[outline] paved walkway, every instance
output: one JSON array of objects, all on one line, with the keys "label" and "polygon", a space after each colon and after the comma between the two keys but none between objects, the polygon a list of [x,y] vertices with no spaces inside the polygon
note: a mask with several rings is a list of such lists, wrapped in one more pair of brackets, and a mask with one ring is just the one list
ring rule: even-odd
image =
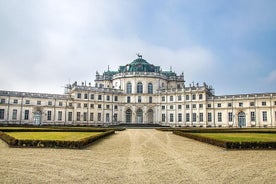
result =
[{"label": "paved walkway", "polygon": [[106,138],[97,142],[87,149],[81,150],[55,149],[9,148],[0,140],[0,183],[273,183],[276,179],[276,151],[226,151],[220,148],[202,143],[175,135],[170,132],[163,132],[151,129],[128,129]]}]

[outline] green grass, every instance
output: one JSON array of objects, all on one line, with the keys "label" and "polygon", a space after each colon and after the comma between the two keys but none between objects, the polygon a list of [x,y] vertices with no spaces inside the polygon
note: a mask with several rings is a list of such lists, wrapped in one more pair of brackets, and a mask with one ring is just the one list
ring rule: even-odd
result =
[{"label": "green grass", "polygon": [[103,132],[4,132],[7,134],[19,140],[52,140],[71,141],[77,141],[87,137],[94,136],[101,134]]},{"label": "green grass", "polygon": [[219,140],[235,142],[276,142],[276,134],[272,133],[268,134],[270,133],[192,133],[203,137],[211,138]]}]

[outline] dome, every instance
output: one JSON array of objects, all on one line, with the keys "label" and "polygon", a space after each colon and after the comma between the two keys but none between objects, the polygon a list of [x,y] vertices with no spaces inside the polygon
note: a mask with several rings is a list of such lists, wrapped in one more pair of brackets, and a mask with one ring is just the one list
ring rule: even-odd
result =
[{"label": "dome", "polygon": [[126,70],[130,72],[155,72],[155,66],[151,64],[149,64],[145,59],[144,60],[140,54],[137,59],[136,59],[132,62],[130,64],[126,65]]}]

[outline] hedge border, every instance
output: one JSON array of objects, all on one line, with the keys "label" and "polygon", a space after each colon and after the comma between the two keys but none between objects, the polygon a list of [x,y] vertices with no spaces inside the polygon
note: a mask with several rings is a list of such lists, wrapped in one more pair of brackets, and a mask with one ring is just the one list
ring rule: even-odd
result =
[{"label": "hedge border", "polygon": [[[185,137],[193,139],[199,141],[217,146],[222,147],[228,150],[234,149],[247,150],[257,150],[255,149],[262,150],[267,150],[276,149],[276,142],[235,142],[225,141],[209,138],[198,135],[192,134],[190,133],[196,133],[194,132],[190,132],[177,131],[173,131],[174,134]],[[224,133],[228,133],[226,132],[221,132]],[[257,132],[260,133],[264,133],[262,132]]]},{"label": "hedge border", "polygon": [[70,141],[50,140],[19,140],[9,135],[4,132],[0,132],[0,138],[9,145],[9,147],[29,148],[61,148],[78,149],[82,149],[86,147],[90,144],[102,138],[110,135],[115,133],[115,130],[108,130],[98,135],[94,136],[87,137],[77,141]]}]

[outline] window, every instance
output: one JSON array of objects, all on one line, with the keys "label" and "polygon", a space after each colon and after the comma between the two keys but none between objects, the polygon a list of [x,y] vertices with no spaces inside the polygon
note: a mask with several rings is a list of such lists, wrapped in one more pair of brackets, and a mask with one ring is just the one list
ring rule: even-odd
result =
[{"label": "window", "polygon": [[165,101],[165,96],[162,96],[162,101]]},{"label": "window", "polygon": [[203,108],[203,104],[199,104],[199,108],[202,109]]},{"label": "window", "polygon": [[61,102],[59,102],[59,106],[63,106],[63,103]]},{"label": "window", "polygon": [[141,103],[142,101],[141,96],[138,96],[138,103]]},{"label": "window", "polygon": [[199,121],[202,122],[203,122],[203,113],[199,113]]},{"label": "window", "polygon": [[194,93],[192,96],[192,100],[196,100],[196,95]]},{"label": "window", "polygon": [[91,94],[90,97],[91,100],[94,100],[94,94]]},{"label": "window", "polygon": [[47,111],[47,120],[50,121],[52,116],[52,111]]},{"label": "window", "polygon": [[152,97],[149,97],[149,103],[152,103]]},{"label": "window", "polygon": [[88,104],[86,103],[84,103],[84,108],[87,108],[88,106]]},{"label": "window", "polygon": [[87,121],[87,112],[84,112],[83,115],[83,121]]},{"label": "window", "polygon": [[232,112],[228,112],[228,121],[231,122],[233,121],[233,113]]},{"label": "window", "polygon": [[186,95],[186,100],[189,100],[189,95]]},{"label": "window", "polygon": [[203,99],[203,95],[201,94],[199,94],[199,99],[202,100]]},{"label": "window", "polygon": [[114,99],[114,101],[118,101],[118,96],[115,96]]},{"label": "window", "polygon": [[210,108],[211,108],[211,104],[208,104],[207,107]]},{"label": "window", "polygon": [[17,118],[17,109],[13,109],[12,118],[12,120],[16,120]]},{"label": "window", "polygon": [[37,101],[37,105],[41,105],[41,101]]},{"label": "window", "polygon": [[48,101],[48,106],[52,106],[52,101]]},{"label": "window", "polygon": [[90,113],[90,121],[94,121],[94,113]]},{"label": "window", "polygon": [[1,99],[0,104],[5,104],[5,99]]},{"label": "window", "polygon": [[178,105],[178,109],[182,109],[182,105]]},{"label": "window", "polygon": [[71,102],[67,105],[70,107],[72,107],[73,106]]},{"label": "window", "polygon": [[153,85],[154,84],[150,83],[148,85],[148,92],[149,94],[153,94]]},{"label": "window", "polygon": [[62,119],[62,111],[58,111],[58,121],[61,121]]},{"label": "window", "polygon": [[264,102],[266,101],[262,102],[262,106],[266,106],[266,102]]},{"label": "window", "polygon": [[24,120],[28,120],[29,118],[29,110],[25,110],[24,115]]},{"label": "window", "polygon": [[102,95],[98,95],[98,100],[102,100]]},{"label": "window", "polygon": [[84,99],[88,99],[88,94],[84,94]]},{"label": "window", "polygon": [[118,108],[117,104],[116,106],[115,104],[114,109],[117,110]]},{"label": "window", "polygon": [[127,103],[130,103],[131,101],[131,97],[129,95],[127,98]]},{"label": "window", "polygon": [[173,96],[170,96],[170,101],[173,101]]},{"label": "window", "polygon": [[98,109],[101,109],[102,108],[102,104],[98,104]]},{"label": "window", "polygon": [[192,108],[195,109],[196,108],[196,104],[192,104]]},{"label": "window", "polygon": [[72,121],[72,112],[68,112],[68,121]]},{"label": "window", "polygon": [[197,113],[192,113],[192,121],[195,122],[196,122],[197,119],[196,114]]},{"label": "window", "polygon": [[115,122],[117,122],[117,121],[118,116],[116,112],[113,117]]},{"label": "window", "polygon": [[162,114],[162,122],[165,122],[165,114]]},{"label": "window", "polygon": [[175,106],[171,105],[170,104],[170,109],[175,109],[173,107]]},{"label": "window", "polygon": [[190,113],[186,113],[186,122],[190,122]]},{"label": "window", "polygon": [[77,108],[81,108],[81,103],[77,103]]},{"label": "window", "polygon": [[172,113],[170,113],[170,122],[173,122],[174,120],[174,114]]},{"label": "window", "polygon": [[274,105],[276,105],[276,101],[274,101]]},{"label": "window", "polygon": [[97,116],[99,122],[100,120],[101,122],[101,113],[98,113],[98,118]]},{"label": "window", "polygon": [[110,122],[110,114],[108,112],[106,115],[106,122]]},{"label": "window", "polygon": [[5,111],[4,109],[0,109],[0,119],[4,119],[4,115]]},{"label": "window", "polygon": [[255,122],[255,118],[256,120],[255,116],[255,112],[250,112],[251,117],[251,121]]},{"label": "window", "polygon": [[189,109],[190,108],[188,103],[187,105],[186,103],[186,109]]},{"label": "window", "polygon": [[106,109],[110,109],[110,105],[106,105]]},{"label": "window", "polygon": [[75,120],[80,121],[80,112],[77,112],[77,119]]},{"label": "window", "polygon": [[162,106],[162,110],[165,110],[165,106]]},{"label": "window", "polygon": [[106,100],[109,101],[110,101],[110,96],[108,96],[110,95],[106,96]]},{"label": "window", "polygon": [[243,107],[243,103],[241,101],[239,104],[239,107]]},{"label": "window", "polygon": [[178,113],[178,122],[182,122],[182,113]]},{"label": "window", "polygon": [[13,103],[16,104],[18,104],[18,99],[14,99]]},{"label": "window", "polygon": [[232,103],[228,103],[228,107],[232,107]]},{"label": "window", "polygon": [[26,100],[25,103],[26,104],[30,104],[30,100]]},{"label": "window", "polygon": [[222,122],[222,113],[220,112],[218,112],[218,122]]},{"label": "window", "polygon": [[250,106],[255,106],[255,103],[254,102],[250,102]]},{"label": "window", "polygon": [[137,85],[137,93],[139,93],[139,94],[143,93],[143,84],[140,82],[138,82]]},{"label": "window", "polygon": [[129,81],[127,84],[127,94],[131,94],[132,92],[132,85]]},{"label": "window", "polygon": [[181,101],[182,100],[182,96],[180,94],[178,97],[178,101]]},{"label": "window", "polygon": [[219,103],[218,102],[217,107],[221,107],[221,103]]},{"label": "window", "polygon": [[208,122],[212,122],[212,113],[208,113],[207,117],[208,116],[207,118]]},{"label": "window", "polygon": [[81,99],[81,93],[78,93],[77,96],[78,99]]},{"label": "window", "polygon": [[263,118],[263,122],[267,122],[267,111],[263,111],[262,114]]}]

